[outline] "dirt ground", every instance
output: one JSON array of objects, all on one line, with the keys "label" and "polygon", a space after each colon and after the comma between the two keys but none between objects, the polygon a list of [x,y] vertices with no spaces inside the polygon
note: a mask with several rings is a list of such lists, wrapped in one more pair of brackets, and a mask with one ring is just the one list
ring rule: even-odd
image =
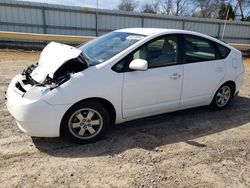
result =
[{"label": "dirt ground", "polygon": [[238,97],[234,98],[231,105],[223,111],[213,111],[206,107],[176,112],[128,123],[118,126],[102,140],[93,144],[81,145],[70,143],[59,138],[32,138],[24,134],[18,129],[14,120],[7,111],[4,100],[4,92],[12,77],[23,70],[26,66],[37,61],[40,52],[9,51],[0,50],[0,151],[0,187],[130,187],[250,187],[250,59],[245,59],[246,68],[245,83]]}]

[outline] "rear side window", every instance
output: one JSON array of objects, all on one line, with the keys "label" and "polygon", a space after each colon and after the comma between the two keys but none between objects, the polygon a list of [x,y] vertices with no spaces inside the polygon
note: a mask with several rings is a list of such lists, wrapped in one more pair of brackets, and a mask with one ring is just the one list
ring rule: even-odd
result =
[{"label": "rear side window", "polygon": [[230,49],[220,44],[217,44],[217,46],[219,53],[219,59],[223,59],[227,57],[230,52]]},{"label": "rear side window", "polygon": [[198,62],[214,60],[216,59],[216,50],[212,42],[209,41],[200,37],[190,36],[185,36],[185,62],[188,63]]}]

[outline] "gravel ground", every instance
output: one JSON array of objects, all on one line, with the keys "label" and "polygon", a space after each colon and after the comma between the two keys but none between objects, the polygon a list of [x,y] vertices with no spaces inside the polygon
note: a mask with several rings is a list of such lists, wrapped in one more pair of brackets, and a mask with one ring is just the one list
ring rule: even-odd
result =
[{"label": "gravel ground", "polygon": [[36,62],[39,56],[39,52],[10,51],[0,50],[0,153],[0,187],[250,187],[250,59],[245,59],[246,68],[245,83],[238,97],[234,98],[230,106],[221,112],[213,111],[206,107],[197,108],[163,115],[119,125],[101,141],[92,144],[82,145],[73,144],[58,138],[32,138],[19,131],[14,120],[8,112],[4,103],[4,93],[11,78],[22,70],[28,65]]}]

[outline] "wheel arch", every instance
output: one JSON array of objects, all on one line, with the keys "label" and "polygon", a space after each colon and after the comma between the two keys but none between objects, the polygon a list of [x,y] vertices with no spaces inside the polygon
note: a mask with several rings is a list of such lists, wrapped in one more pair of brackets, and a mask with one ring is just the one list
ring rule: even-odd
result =
[{"label": "wheel arch", "polygon": [[60,137],[63,133],[62,126],[62,122],[64,118],[64,117],[69,110],[70,109],[75,105],[79,103],[88,102],[86,101],[91,102],[97,102],[101,103],[104,107],[106,107],[111,118],[111,121],[112,125],[115,123],[116,119],[116,111],[113,104],[109,101],[106,99],[98,97],[90,97],[92,98],[88,98],[78,101],[69,107],[68,109],[64,114],[61,120],[60,127]]},{"label": "wheel arch", "polygon": [[[226,81],[219,85],[216,89],[213,95],[209,105],[210,105],[211,108],[215,110],[220,110],[224,109],[225,106],[227,106],[228,103],[235,94],[236,88],[236,83],[234,81],[230,80],[229,80],[227,81]],[[226,86],[225,85],[229,86],[232,90],[231,94],[232,92],[232,95],[231,96],[225,105],[222,106],[217,106],[216,102],[215,101],[216,95],[219,90],[222,86]]]},{"label": "wheel arch", "polygon": [[220,87],[226,84],[228,84],[232,86],[233,90],[232,94],[233,92],[233,96],[235,94],[236,86],[235,82],[233,80],[229,80],[224,82],[223,83],[218,85],[216,89],[214,91],[212,95],[211,94],[210,103],[209,103],[210,105],[216,93]]},{"label": "wheel arch", "polygon": [[224,82],[219,88],[223,85],[229,84],[229,86],[230,84],[233,90],[232,93],[234,95],[235,94],[236,86],[235,82],[231,80]]}]

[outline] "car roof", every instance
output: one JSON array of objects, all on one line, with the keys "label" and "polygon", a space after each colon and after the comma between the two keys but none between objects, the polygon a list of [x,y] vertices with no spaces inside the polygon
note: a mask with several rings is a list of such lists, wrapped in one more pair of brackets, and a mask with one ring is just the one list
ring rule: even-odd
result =
[{"label": "car roof", "polygon": [[124,32],[138,34],[149,36],[150,35],[164,33],[174,33],[193,34],[198,35],[203,34],[196,32],[187,30],[175,29],[156,28],[126,28],[122,29],[116,30],[116,32]]},{"label": "car roof", "polygon": [[200,33],[192,31],[187,30],[175,29],[156,28],[125,28],[123,29],[115,30],[115,32],[121,32],[132,33],[142,35],[148,36],[152,35],[161,34],[190,34],[200,36],[207,38],[210,37],[210,36]]},{"label": "car roof", "polygon": [[126,28],[122,29],[116,30],[116,32],[124,32],[137,34],[144,35],[148,36],[156,33],[160,33],[168,31],[170,31],[170,29],[156,28]]},{"label": "car roof", "polygon": [[131,33],[148,36],[164,34],[189,34],[193,35],[198,36],[209,39],[213,41],[221,44],[225,46],[227,46],[231,48],[233,48],[229,46],[229,45],[215,38],[208,35],[197,32],[187,30],[175,29],[156,28],[123,28],[125,29],[121,29],[114,31],[117,32],[122,32]]}]

